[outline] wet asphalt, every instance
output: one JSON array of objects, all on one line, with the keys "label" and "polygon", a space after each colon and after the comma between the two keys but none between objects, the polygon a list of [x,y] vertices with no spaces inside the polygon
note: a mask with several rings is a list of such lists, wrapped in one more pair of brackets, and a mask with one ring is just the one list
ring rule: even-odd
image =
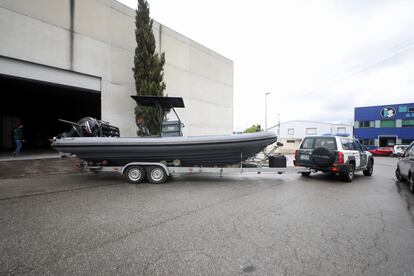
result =
[{"label": "wet asphalt", "polygon": [[373,177],[366,177],[358,173],[353,183],[344,183],[335,176],[319,174],[306,178],[295,175],[238,175],[222,177],[214,176],[181,176],[163,185],[140,184],[134,185],[126,183],[122,177],[112,174],[76,174],[37,176],[0,180],[0,275],[7,275],[245,275],[414,275],[414,221],[411,207],[413,199],[405,184],[396,182],[394,175],[397,158],[376,158]]}]

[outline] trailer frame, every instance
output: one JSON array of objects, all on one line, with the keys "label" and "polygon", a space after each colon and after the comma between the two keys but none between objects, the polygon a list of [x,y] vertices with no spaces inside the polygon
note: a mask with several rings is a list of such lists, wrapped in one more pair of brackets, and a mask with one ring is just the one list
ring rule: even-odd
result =
[{"label": "trailer frame", "polygon": [[273,167],[263,166],[262,161],[255,167],[243,167],[242,163],[240,167],[204,167],[198,166],[192,167],[170,166],[163,163],[155,162],[132,162],[122,166],[90,165],[86,162],[84,162],[79,166],[82,172],[89,171],[94,173],[105,172],[114,172],[123,175],[132,183],[140,183],[147,177],[148,181],[152,183],[164,183],[168,177],[184,174],[217,174],[221,177],[226,174],[241,174],[245,173],[268,174],[297,174],[310,172],[310,169],[303,167],[294,167],[290,166],[282,167]]}]

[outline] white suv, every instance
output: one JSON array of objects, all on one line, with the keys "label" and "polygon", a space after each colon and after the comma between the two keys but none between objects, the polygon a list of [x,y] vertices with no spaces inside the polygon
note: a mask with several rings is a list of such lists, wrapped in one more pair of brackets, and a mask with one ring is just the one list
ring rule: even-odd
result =
[{"label": "white suv", "polygon": [[[364,176],[371,176],[373,172],[374,159],[371,153],[356,140],[351,138],[338,136],[308,136],[303,139],[298,150],[296,150],[294,162],[295,166],[300,166],[310,168],[314,171],[331,172],[342,175],[344,180],[348,182],[352,182],[355,171],[363,171]],[[302,176],[309,176],[311,172],[303,172]]]}]

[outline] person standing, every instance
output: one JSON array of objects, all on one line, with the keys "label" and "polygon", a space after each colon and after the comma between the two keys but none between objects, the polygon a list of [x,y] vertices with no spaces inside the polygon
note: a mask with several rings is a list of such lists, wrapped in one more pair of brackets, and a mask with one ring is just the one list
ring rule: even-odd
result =
[{"label": "person standing", "polygon": [[16,149],[14,153],[15,158],[16,157],[20,157],[21,155],[22,143],[24,142],[23,137],[23,126],[24,125],[20,124],[14,129],[13,134],[13,138],[15,143]]}]

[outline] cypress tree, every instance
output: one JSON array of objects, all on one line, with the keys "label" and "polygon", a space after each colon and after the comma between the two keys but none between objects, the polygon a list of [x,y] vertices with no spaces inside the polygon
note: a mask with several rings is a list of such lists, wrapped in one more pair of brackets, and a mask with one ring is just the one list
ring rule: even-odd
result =
[{"label": "cypress tree", "polygon": [[261,126],[258,124],[253,124],[252,126],[244,130],[243,133],[251,133],[263,131],[261,129]]},{"label": "cypress tree", "polygon": [[[138,6],[135,19],[136,27],[135,34],[137,45],[135,51],[133,71],[135,82],[137,96],[162,96],[166,86],[163,80],[163,69],[165,62],[165,55],[163,52],[160,57],[157,52],[155,53],[156,48],[154,35],[152,29],[153,21],[150,17],[150,13],[149,6],[146,0],[138,0]],[[160,123],[157,110],[151,107],[145,107],[137,105],[135,108],[135,116],[138,127],[137,135],[160,135]]]}]

